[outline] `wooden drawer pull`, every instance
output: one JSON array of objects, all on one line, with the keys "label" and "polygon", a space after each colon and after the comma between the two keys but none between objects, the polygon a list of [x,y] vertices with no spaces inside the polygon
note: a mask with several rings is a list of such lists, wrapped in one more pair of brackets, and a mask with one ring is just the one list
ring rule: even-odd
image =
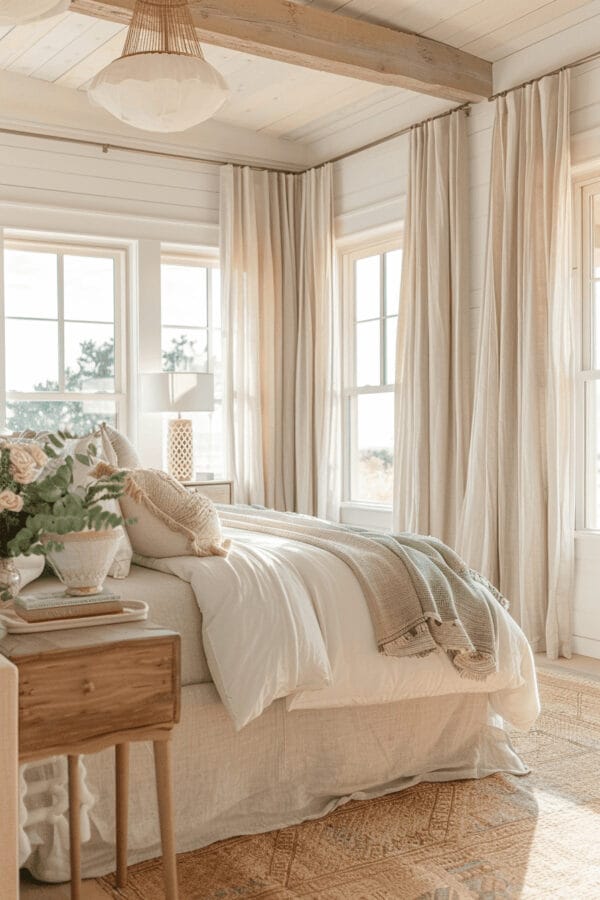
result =
[{"label": "wooden drawer pull", "polygon": [[95,691],[95,686],[94,682],[87,679],[83,682],[83,691],[85,694],[89,694]]}]

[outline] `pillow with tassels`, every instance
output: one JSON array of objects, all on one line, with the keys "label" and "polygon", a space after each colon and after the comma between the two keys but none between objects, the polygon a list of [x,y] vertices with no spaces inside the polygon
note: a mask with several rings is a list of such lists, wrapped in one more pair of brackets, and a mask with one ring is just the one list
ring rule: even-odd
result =
[{"label": "pillow with tassels", "polygon": [[[184,556],[226,556],[231,542],[223,539],[219,517],[211,499],[198,493],[190,491],[160,469],[128,469],[125,481],[125,493],[119,500],[124,519],[136,519],[135,523],[126,525],[127,530],[134,552],[146,557],[161,558]],[[115,472],[117,468],[105,463],[99,463],[93,474],[97,477]]]}]

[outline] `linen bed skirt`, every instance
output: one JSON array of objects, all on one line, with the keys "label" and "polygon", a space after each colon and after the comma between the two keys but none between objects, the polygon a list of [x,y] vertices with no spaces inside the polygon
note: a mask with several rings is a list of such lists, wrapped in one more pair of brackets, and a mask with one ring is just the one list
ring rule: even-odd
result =
[{"label": "linen bed skirt", "polygon": [[[523,775],[528,771],[514,751],[500,721],[490,713],[486,694],[451,695],[379,705],[287,712],[284,700],[278,701],[237,734],[212,684],[187,686],[182,692],[182,720],[174,734],[174,790],[178,852],[188,851],[234,835],[268,831],[321,816],[352,798],[362,799],[400,790],[420,782],[482,777],[500,771]],[[26,823],[21,859],[36,878],[48,881],[69,880],[65,787],[66,767],[58,760],[45,765],[32,765],[23,774],[22,820]],[[85,758],[85,816],[90,820],[83,849],[83,872],[86,877],[102,875],[115,869],[114,826],[114,756],[110,750]],[[129,832],[130,864],[160,855],[160,847],[151,743],[132,745]]]}]

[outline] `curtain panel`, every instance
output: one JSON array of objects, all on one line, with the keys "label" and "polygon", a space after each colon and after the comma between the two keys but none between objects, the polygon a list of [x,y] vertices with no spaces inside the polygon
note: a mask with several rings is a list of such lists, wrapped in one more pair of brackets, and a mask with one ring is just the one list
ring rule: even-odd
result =
[{"label": "curtain panel", "polygon": [[263,504],[271,508],[336,518],[338,513],[339,447],[339,351],[333,337],[339,326],[332,288],[333,254],[333,213],[331,168],[327,166],[298,175],[253,170],[247,167],[226,166],[221,169],[221,262],[223,277],[223,302],[228,353],[225,363],[225,406],[228,464],[237,502]]},{"label": "curtain panel", "polygon": [[393,517],[394,530],[434,535],[454,547],[464,494],[471,415],[469,346],[468,171],[468,149],[465,112],[460,111],[413,128],[410,137],[409,179],[397,345],[395,420],[395,467]]},{"label": "curtain panel", "polygon": [[485,280],[475,380],[475,401],[466,494],[461,525],[460,550],[467,561],[493,581],[511,602],[511,609],[536,651],[548,650],[549,656],[570,655],[570,606],[573,582],[574,532],[573,316],[570,300],[569,72],[562,72],[497,98],[493,139],[489,224]]}]

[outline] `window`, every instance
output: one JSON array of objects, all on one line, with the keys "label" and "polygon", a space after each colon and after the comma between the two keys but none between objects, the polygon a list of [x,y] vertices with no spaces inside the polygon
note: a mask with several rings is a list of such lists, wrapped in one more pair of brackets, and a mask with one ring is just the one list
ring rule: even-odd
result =
[{"label": "window", "polygon": [[580,469],[578,525],[587,529],[600,529],[600,181],[582,186],[581,193],[581,253],[582,297],[581,316],[582,330],[581,353],[581,373],[578,399],[580,444],[583,449]]},{"label": "window", "polygon": [[402,252],[396,243],[380,245],[344,255],[342,281],[347,331],[344,342],[346,356],[344,364],[345,398],[345,497],[346,501],[390,506],[392,502],[393,481],[394,408],[395,356]]},{"label": "window", "polygon": [[120,337],[122,330],[123,261],[121,252],[80,245],[64,245],[16,240],[4,242],[4,296],[0,300],[4,337],[5,422],[9,429],[55,430],[63,427],[80,434],[88,432],[103,421],[115,424],[126,420]]},{"label": "window", "polygon": [[161,271],[161,299],[162,311],[161,336],[163,371],[213,372],[215,379],[215,412],[190,413],[194,426],[194,446],[196,478],[222,477],[224,473],[223,401],[223,360],[222,347],[220,273],[216,259],[209,259],[194,255],[163,254]]}]

